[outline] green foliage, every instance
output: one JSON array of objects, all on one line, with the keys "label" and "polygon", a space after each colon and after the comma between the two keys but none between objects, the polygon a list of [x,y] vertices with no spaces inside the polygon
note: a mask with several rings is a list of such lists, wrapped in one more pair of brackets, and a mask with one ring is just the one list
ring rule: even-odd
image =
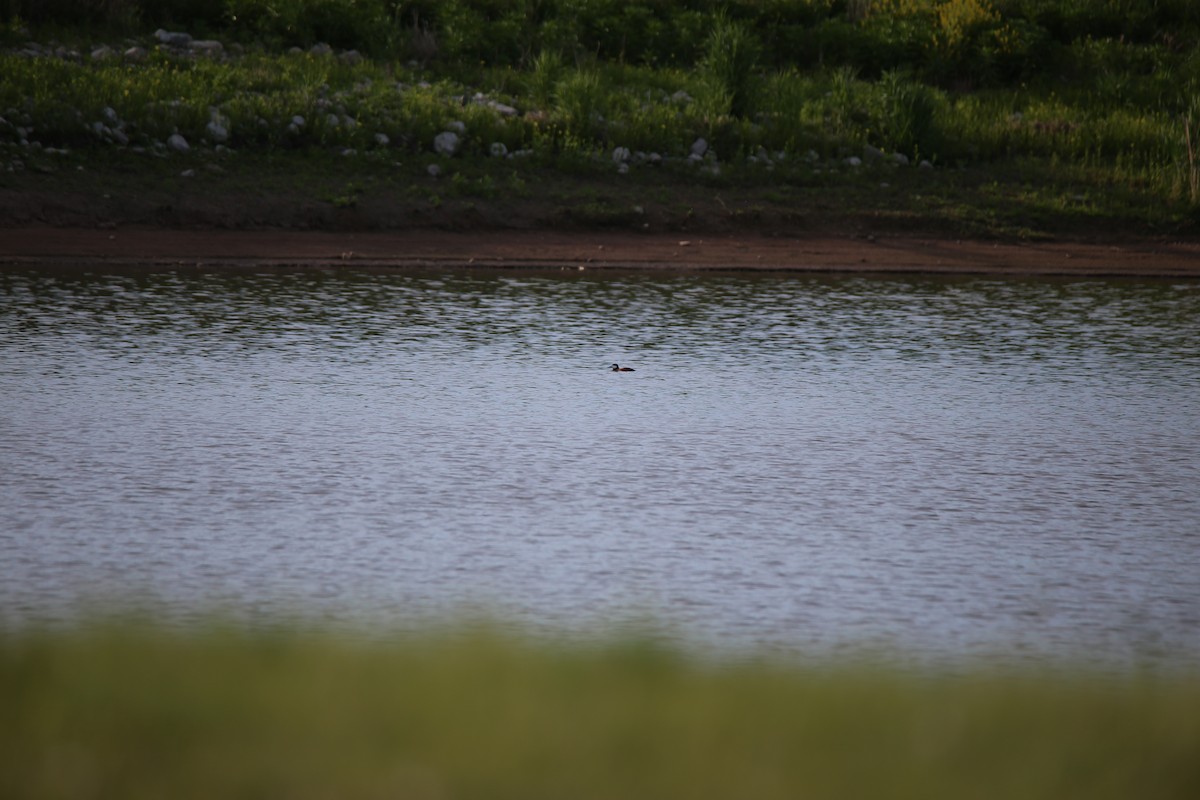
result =
[{"label": "green foliage", "polygon": [[229,21],[239,31],[279,45],[307,47],[317,42],[324,42],[338,48],[357,49],[367,53],[381,56],[397,52],[406,38],[399,16],[400,4],[383,0],[295,0],[291,3],[274,0],[224,0]]},{"label": "green foliage", "polygon": [[754,659],[704,664],[646,638],[552,645],[478,627],[374,639],[371,645],[344,634],[224,628],[185,632],[137,625],[114,625],[46,633],[0,634],[0,793],[7,797],[240,797],[689,798],[982,798],[1190,798],[1200,793],[1200,687],[1195,676],[1103,678],[1087,674],[999,672],[985,667],[955,675],[909,674],[852,663],[799,666]]},{"label": "green foliage", "polygon": [[881,94],[882,108],[879,141],[881,147],[915,157],[919,155],[931,156],[940,153],[942,141],[937,126],[939,114],[939,105],[934,91],[903,73],[892,71],[884,75],[879,84]]},{"label": "green foliage", "polygon": [[[214,112],[227,122],[230,148],[375,148],[375,133],[387,134],[390,148],[429,153],[433,138],[455,120],[466,125],[460,154],[482,157],[496,141],[513,150],[532,147],[580,170],[611,169],[611,148],[622,146],[682,161],[695,137],[704,136],[724,162],[767,151],[799,157],[811,149],[828,160],[861,153],[865,144],[947,164],[1001,164],[1013,159],[1045,159],[1048,169],[1083,167],[1154,190],[1164,203],[1194,202],[1195,102],[1200,86],[1200,3],[1181,0],[871,0],[358,0],[0,0],[0,110],[0,146],[18,148],[23,136],[47,147],[109,147],[114,141],[94,127],[107,107],[117,111],[130,147],[157,148],[175,131],[203,144]],[[157,46],[148,33],[159,25],[244,44],[244,53],[224,62],[178,55]],[[88,58],[89,48],[102,40],[113,44],[136,33],[151,52],[142,62]],[[80,55],[66,58],[20,55],[26,41],[48,39],[66,40]],[[361,64],[308,54],[307,47],[322,41],[369,55]],[[524,113],[507,117],[471,98],[480,90]],[[809,180],[801,166],[779,167],[786,180]],[[296,114],[307,124],[288,129]]]},{"label": "green foliage", "polygon": [[704,70],[717,81],[729,95],[730,113],[741,118],[746,115],[755,97],[757,78],[756,71],[761,53],[761,45],[748,26],[718,14],[706,41],[703,63]]}]

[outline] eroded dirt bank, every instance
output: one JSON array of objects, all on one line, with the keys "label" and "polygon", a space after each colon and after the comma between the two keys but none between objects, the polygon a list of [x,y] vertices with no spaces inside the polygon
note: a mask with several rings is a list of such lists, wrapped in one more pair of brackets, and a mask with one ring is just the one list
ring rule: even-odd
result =
[{"label": "eroded dirt bank", "polygon": [[896,236],[864,237],[774,237],[757,234],[682,235],[617,232],[479,231],[334,232],[182,230],[135,228],[108,230],[68,229],[35,226],[0,229],[0,263],[15,265],[124,265],[150,267],[452,267],[554,269],[774,270],[804,272],[844,272],[1161,277],[1200,277],[1200,242],[1132,242],[1127,244],[995,242]]}]

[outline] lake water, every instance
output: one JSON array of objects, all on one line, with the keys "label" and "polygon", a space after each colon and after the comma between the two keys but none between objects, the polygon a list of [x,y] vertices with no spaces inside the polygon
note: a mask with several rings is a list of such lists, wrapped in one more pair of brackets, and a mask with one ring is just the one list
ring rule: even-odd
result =
[{"label": "lake water", "polygon": [[[99,604],[136,601],[178,620],[217,609],[254,619],[290,616],[385,629],[477,608],[526,626],[567,631],[652,621],[673,636],[710,647],[836,655],[869,650],[922,661],[995,656],[1029,663],[1078,657],[1121,666],[1185,663],[1200,656],[1200,283],[587,273],[135,272],[7,270],[0,283],[0,625],[56,622]],[[637,368],[613,374],[612,361]]]}]

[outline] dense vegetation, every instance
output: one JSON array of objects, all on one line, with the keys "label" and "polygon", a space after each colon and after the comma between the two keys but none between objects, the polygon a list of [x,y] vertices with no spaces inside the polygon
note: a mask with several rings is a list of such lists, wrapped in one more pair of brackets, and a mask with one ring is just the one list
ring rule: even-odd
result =
[{"label": "dense vegetation", "polygon": [[[796,183],[846,168],[846,160],[901,156],[885,163],[1017,171],[1072,183],[1071,197],[1121,190],[1167,208],[1180,229],[1195,224],[1200,195],[1200,4],[1188,0],[418,0],[0,0],[7,51],[0,51],[0,142],[58,149],[113,143],[162,151],[170,134],[236,149],[331,147],[432,155],[437,133],[458,129],[457,155],[521,154],[631,166],[684,163],[698,137],[710,147],[689,165],[709,178],[748,168],[763,182]],[[148,35],[158,25],[224,42],[218,58],[178,50]],[[21,49],[27,38],[65,41],[56,58]],[[120,49],[141,42],[146,55],[122,58]],[[120,45],[102,56],[90,51],[101,41]]]},{"label": "dense vegetation", "polygon": [[1195,798],[1200,792],[1200,687],[1192,676],[1114,678],[978,671],[918,676],[845,664],[836,667],[749,661],[701,663],[647,640],[555,645],[471,629],[355,642],[343,634],[221,628],[182,633],[154,626],[94,625],[81,629],[0,633],[0,791],[5,798],[485,798],[489,800],[555,798],[688,798],[1020,798]]}]

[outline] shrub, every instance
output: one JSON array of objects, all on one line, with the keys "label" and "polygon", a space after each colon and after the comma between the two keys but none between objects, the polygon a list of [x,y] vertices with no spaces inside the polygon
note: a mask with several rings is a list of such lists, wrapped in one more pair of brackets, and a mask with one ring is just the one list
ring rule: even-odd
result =
[{"label": "shrub", "polygon": [[756,70],[761,52],[761,45],[748,27],[723,15],[718,15],[705,44],[704,70],[722,85],[730,97],[730,110],[733,115],[741,117],[746,115],[754,98],[757,82]]}]

